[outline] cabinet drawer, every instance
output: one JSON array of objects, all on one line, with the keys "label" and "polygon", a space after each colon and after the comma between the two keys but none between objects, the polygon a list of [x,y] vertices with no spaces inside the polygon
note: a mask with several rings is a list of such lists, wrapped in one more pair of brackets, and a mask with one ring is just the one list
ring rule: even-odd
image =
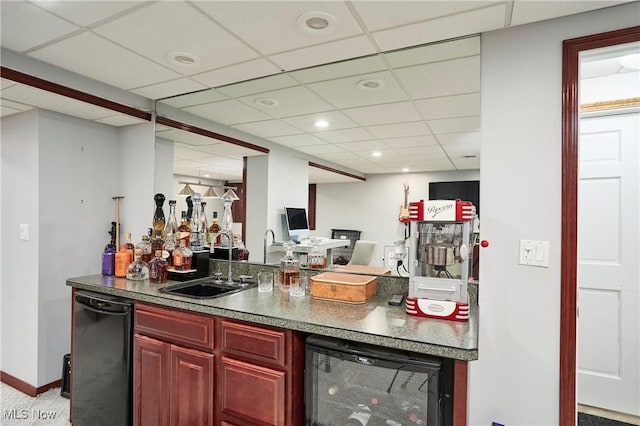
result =
[{"label": "cabinet drawer", "polygon": [[267,328],[240,323],[227,320],[221,320],[221,332],[222,350],[227,355],[233,355],[261,363],[265,363],[278,366],[284,368],[286,363],[286,331]]},{"label": "cabinet drawer", "polygon": [[187,347],[201,349],[210,352],[214,351],[214,341],[215,321],[213,317],[169,309],[143,304],[135,304],[134,329],[136,333],[154,337],[167,342],[174,343]]}]

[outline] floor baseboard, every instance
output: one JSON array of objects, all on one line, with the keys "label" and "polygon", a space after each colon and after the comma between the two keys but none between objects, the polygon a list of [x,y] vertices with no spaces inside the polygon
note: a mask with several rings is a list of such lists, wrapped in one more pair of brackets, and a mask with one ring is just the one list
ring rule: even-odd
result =
[{"label": "floor baseboard", "polygon": [[21,380],[5,372],[0,371],[0,381],[29,396],[34,397],[49,390],[54,388],[61,387],[62,380],[60,379],[45,385],[38,387],[33,386],[28,383]]}]

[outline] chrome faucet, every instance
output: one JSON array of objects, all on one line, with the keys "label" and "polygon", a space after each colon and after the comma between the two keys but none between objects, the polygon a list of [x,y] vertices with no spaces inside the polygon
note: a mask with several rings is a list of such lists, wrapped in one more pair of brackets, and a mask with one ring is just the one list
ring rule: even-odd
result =
[{"label": "chrome faucet", "polygon": [[263,263],[266,264],[267,254],[267,237],[269,233],[271,233],[272,239],[272,243],[275,239],[275,235],[273,230],[268,228],[265,232],[264,236],[263,255]]},{"label": "chrome faucet", "polygon": [[227,237],[228,241],[228,274],[226,284],[234,284],[232,277],[232,261],[233,239],[233,234],[231,230],[223,230],[219,232],[219,235],[223,235]]}]

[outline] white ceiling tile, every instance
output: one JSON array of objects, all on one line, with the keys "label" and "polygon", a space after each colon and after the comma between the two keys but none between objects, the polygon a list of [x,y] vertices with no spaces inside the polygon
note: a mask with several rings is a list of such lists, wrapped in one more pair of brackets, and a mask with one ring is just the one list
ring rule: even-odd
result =
[{"label": "white ceiling tile", "polygon": [[514,2],[511,20],[512,26],[554,18],[572,14],[575,14],[628,2],[629,1],[615,1],[609,0],[605,1],[583,0],[565,1],[543,2],[516,0]]},{"label": "white ceiling tile", "polygon": [[246,132],[260,137],[267,138],[278,136],[283,136],[303,133],[301,131],[279,120],[270,120],[264,121],[234,125],[231,127],[237,128]]},{"label": "white ceiling tile", "polygon": [[331,153],[341,153],[345,150],[335,145],[329,144],[324,144],[322,145],[316,145],[302,146],[297,148],[298,150],[309,154],[316,155],[321,155]]},{"label": "white ceiling tile", "polygon": [[184,148],[192,147],[193,146],[208,145],[212,143],[216,143],[217,140],[195,133],[185,131],[178,129],[172,128],[160,132],[156,131],[156,135],[159,137],[176,142],[177,143],[185,144]]},{"label": "white ceiling tile", "polygon": [[0,78],[0,90],[3,90],[12,86],[19,83],[17,83],[11,80],[4,78]]},{"label": "white ceiling tile", "polygon": [[302,130],[309,132],[317,132],[321,130],[314,125],[317,120],[324,120],[329,123],[328,130],[336,130],[357,127],[357,124],[340,111],[326,111],[317,113],[286,118],[282,120]]},{"label": "white ceiling tile", "polygon": [[[0,117],[4,117],[22,112],[24,110],[20,110],[9,107],[3,104],[1,105],[0,106]],[[29,108],[27,109],[31,109],[33,108]]]},{"label": "white ceiling tile", "polygon": [[287,74],[283,73],[248,81],[244,81],[218,88],[220,92],[230,97],[241,97],[254,94],[269,92],[299,85],[297,81]]},{"label": "white ceiling tile", "polygon": [[117,1],[34,1],[33,3],[41,7],[80,26],[87,26],[104,20],[134,7],[146,3],[142,1],[127,1],[119,0]]},{"label": "white ceiling tile", "polygon": [[344,161],[349,160],[358,160],[362,158],[362,157],[354,153],[350,152],[338,152],[336,153],[324,153],[323,155],[323,159],[330,161],[340,160]]},{"label": "white ceiling tile", "polygon": [[[173,154],[175,159],[184,160],[196,160],[205,157],[205,153],[197,151],[188,145],[180,144],[174,144],[174,152]],[[189,148],[184,148],[183,146],[187,146]]]},{"label": "white ceiling tile", "polygon": [[262,58],[253,60],[228,66],[214,70],[191,76],[192,79],[201,83],[209,87],[217,87],[238,82],[267,76],[279,73],[281,70],[270,62]]},{"label": "white ceiling tile", "polygon": [[474,132],[442,134],[437,136],[438,140],[443,147],[459,145],[464,145],[468,146],[473,145],[479,150],[481,145],[481,134],[478,130]]},{"label": "white ceiling tile", "polygon": [[308,134],[300,134],[298,135],[280,136],[274,137],[270,137],[269,140],[282,145],[292,148],[296,148],[301,146],[316,145],[320,145],[326,143],[322,140],[312,135]]},{"label": "white ceiling tile", "polygon": [[342,78],[349,76],[369,74],[373,72],[383,71],[387,69],[387,66],[380,55],[375,55],[362,58],[354,59],[326,65],[295,71],[288,73],[295,79],[302,83],[310,83],[327,80]]},{"label": "white ceiling tile", "polygon": [[321,139],[331,143],[336,143],[357,141],[368,140],[372,139],[372,134],[363,128],[355,128],[351,129],[347,129],[331,131],[326,131],[314,133],[313,134]]},{"label": "white ceiling tile", "polygon": [[95,120],[95,121],[112,126],[116,127],[120,127],[137,124],[143,123],[147,121],[128,115],[124,114],[116,114],[111,116]]},{"label": "white ceiling tile", "polygon": [[425,99],[415,101],[415,104],[423,118],[427,120],[444,118],[480,115],[480,92],[444,97]]},{"label": "white ceiling tile", "polygon": [[24,51],[42,44],[49,41],[80,30],[79,27],[61,19],[35,6],[24,1],[1,1],[0,24],[0,38],[3,46],[16,51]]},{"label": "white ceiling tile", "polygon": [[[286,1],[281,2],[261,1],[231,1],[209,2],[197,2],[197,5],[236,35],[265,55],[314,45],[361,34],[362,30],[350,12],[344,2],[324,1]],[[336,18],[336,25],[329,26],[327,30],[311,34],[299,29],[296,22],[301,15],[313,11],[324,12]]]},{"label": "white ceiling tile", "polygon": [[286,52],[269,56],[269,59],[275,63],[283,70],[297,70],[303,68],[319,65],[372,54],[377,51],[367,36],[358,36],[352,38],[340,40],[319,45],[313,46],[308,46],[301,49]]},{"label": "white ceiling tile", "polygon": [[431,21],[418,23],[376,32],[372,34],[380,49],[384,51],[407,47],[409,45],[416,45],[438,41],[502,28],[504,27],[506,7],[504,1],[497,5],[464,13],[444,17]]},{"label": "white ceiling tile", "polygon": [[176,108],[181,108],[213,102],[219,101],[224,99],[228,99],[228,97],[214,89],[210,89],[208,90],[200,91],[196,93],[191,93],[183,95],[172,97],[168,99],[163,99],[161,102]]},{"label": "white ceiling tile", "polygon": [[478,156],[480,155],[480,149],[479,145],[475,144],[457,144],[453,145],[446,145],[442,147],[445,151],[452,159],[457,157]]},{"label": "white ceiling tile", "polygon": [[336,144],[346,151],[353,152],[359,152],[366,151],[381,150],[388,149],[388,146],[384,143],[380,141],[376,140],[368,140],[366,141],[348,142]]},{"label": "white ceiling tile", "polygon": [[[34,51],[30,55],[39,59],[69,70],[89,77],[127,90],[133,88],[145,86],[181,77],[180,75],[99,37],[89,33],[82,33],[41,49]],[[82,55],[70,55],[69,52],[83,52]],[[113,66],[117,63],[121,66]]]},{"label": "white ceiling tile", "polygon": [[429,135],[431,132],[423,121],[418,122],[392,124],[377,126],[369,126],[365,128],[372,134],[381,139],[388,138],[392,138],[410,136]]},{"label": "white ceiling tile", "polygon": [[439,62],[463,57],[480,55],[480,36],[473,36],[455,40],[439,42],[409,49],[404,49],[384,54],[385,58],[393,68],[401,68],[429,63]]},{"label": "white ceiling tile", "polygon": [[434,136],[429,134],[430,135],[411,136],[407,137],[393,138],[388,138],[382,139],[389,147],[394,148],[401,148],[421,146],[426,146],[437,145],[438,142]]},{"label": "white ceiling tile", "polygon": [[357,1],[353,2],[353,6],[369,31],[374,31],[386,28],[390,28],[446,16],[487,6],[496,3],[496,1],[461,1]]},{"label": "white ceiling tile", "polygon": [[[389,102],[398,102],[408,99],[390,72],[381,72],[309,84],[308,87],[336,107],[341,108],[349,108]],[[357,83],[366,79],[375,79],[383,81],[384,85],[378,89],[367,90],[358,87]]]},{"label": "white ceiling tile", "polygon": [[409,92],[412,99],[429,98],[476,92],[480,91],[480,56],[474,56],[447,61],[404,68],[395,71],[398,78]]},{"label": "white ceiling tile", "polygon": [[424,147],[415,147],[401,148],[397,149],[398,152],[407,158],[411,159],[413,161],[438,160],[443,160],[447,158],[445,151],[439,146],[426,146]]},{"label": "white ceiling tile", "polygon": [[227,125],[235,124],[254,121],[258,121],[271,119],[272,117],[256,109],[246,105],[236,100],[224,100],[216,102],[183,108],[183,110],[219,123]]},{"label": "white ceiling tile", "polygon": [[[95,28],[95,32],[133,51],[168,67],[181,74],[189,75],[258,57],[254,51],[186,2],[163,1],[136,10],[122,17]],[[167,55],[171,52],[186,52],[197,56],[202,61],[198,66],[188,67],[178,65],[167,60]]]},{"label": "white ceiling tile", "polygon": [[205,145],[194,147],[195,150],[207,153],[208,154],[213,154],[221,156],[230,156],[234,158],[241,158],[245,156],[249,156],[264,155],[261,151],[257,151],[241,146],[230,143],[224,142],[210,145]]},{"label": "white ceiling tile", "polygon": [[12,109],[16,111],[24,111],[35,108],[34,107],[34,106],[12,101],[3,97],[4,98],[0,99],[0,103],[3,107]]},{"label": "white ceiling tile", "polygon": [[480,169],[480,157],[473,158],[453,158],[452,161],[455,166],[457,170],[476,170]]},{"label": "white ceiling tile", "polygon": [[[295,115],[301,115],[324,111],[328,111],[334,108],[304,86],[297,86],[279,90],[243,97],[238,100],[273,116],[280,117],[285,117]],[[277,101],[277,106],[269,107],[258,104],[255,101],[263,98],[273,99]]]},{"label": "white ceiling tile", "polygon": [[397,103],[392,103],[362,107],[350,109],[345,109],[344,113],[360,125],[365,126],[388,124],[416,121],[420,120],[421,116],[411,102],[399,102]]},{"label": "white ceiling tile", "polygon": [[131,90],[131,92],[135,93],[148,98],[156,100],[185,93],[199,91],[207,88],[207,87],[188,78],[181,78],[169,81]]},{"label": "white ceiling tile", "polygon": [[431,160],[428,159],[424,160],[418,161],[414,163],[420,168],[425,171],[441,171],[456,170],[455,166],[452,163],[449,159],[441,160]]},{"label": "white ceiling tile", "polygon": [[452,133],[471,132],[480,129],[480,116],[473,116],[471,117],[466,117],[435,120],[431,120],[427,122],[433,133],[433,134],[438,135],[448,133]]}]

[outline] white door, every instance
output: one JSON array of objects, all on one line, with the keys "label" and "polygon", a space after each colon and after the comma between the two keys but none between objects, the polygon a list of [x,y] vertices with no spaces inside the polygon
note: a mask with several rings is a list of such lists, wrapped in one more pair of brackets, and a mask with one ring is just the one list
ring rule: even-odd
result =
[{"label": "white door", "polygon": [[640,112],[585,118],[580,121],[580,151],[578,204],[578,403],[640,416],[640,352],[639,347],[640,311],[640,214],[639,210],[640,186]]}]

